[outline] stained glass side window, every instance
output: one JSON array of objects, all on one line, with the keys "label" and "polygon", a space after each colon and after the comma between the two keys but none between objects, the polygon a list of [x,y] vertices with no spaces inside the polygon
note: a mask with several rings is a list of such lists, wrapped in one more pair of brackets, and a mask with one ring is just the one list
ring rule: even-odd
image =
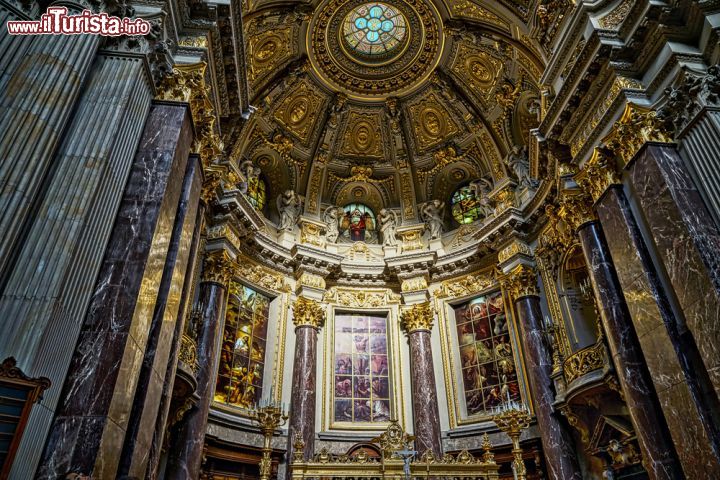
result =
[{"label": "stained glass side window", "polygon": [[261,398],[265,357],[270,298],[248,287],[238,284],[231,284],[219,363],[219,369],[214,397],[215,401],[245,408],[250,407]]},{"label": "stained glass side window", "polygon": [[520,401],[520,388],[510,340],[507,319],[501,294],[497,292],[471,300],[461,305],[454,307],[461,361],[463,385],[468,415],[490,413],[493,408],[510,401]]},{"label": "stained glass side window", "polygon": [[464,186],[455,191],[455,192],[451,198],[451,210],[453,217],[458,223],[463,224],[471,223],[481,218],[481,212],[478,198],[477,198],[473,189],[469,186]]},{"label": "stained glass side window", "polygon": [[343,26],[343,35],[348,46],[361,54],[370,55],[382,54],[393,50],[402,42],[406,35],[407,23],[405,17],[393,7],[382,3],[367,3],[356,8],[345,18]]},{"label": "stained glass side window", "polygon": [[334,375],[334,418],[336,422],[353,422],[357,423],[386,422],[391,418],[391,399],[387,337],[387,317],[364,315],[343,315],[335,316]]},{"label": "stained glass side window", "polygon": [[250,202],[256,210],[261,211],[266,204],[266,184],[264,180],[258,176],[250,178],[248,185],[247,196]]}]

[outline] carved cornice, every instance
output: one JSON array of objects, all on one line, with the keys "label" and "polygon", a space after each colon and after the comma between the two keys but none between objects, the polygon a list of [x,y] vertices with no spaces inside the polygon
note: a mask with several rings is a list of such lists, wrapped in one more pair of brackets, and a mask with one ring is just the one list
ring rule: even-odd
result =
[{"label": "carved cornice", "polygon": [[232,277],[236,271],[237,265],[225,250],[220,250],[207,253],[204,260],[202,279],[205,282],[217,283],[227,288]]},{"label": "carved cornice", "polygon": [[527,296],[539,296],[537,274],[536,269],[528,265],[522,264],[517,266],[505,276],[501,278],[501,283],[508,292],[513,300],[517,300]]},{"label": "carved cornice", "polygon": [[293,306],[293,322],[296,328],[305,327],[311,327],[315,329],[320,329],[324,325],[325,317],[325,312],[320,303],[314,300],[299,295]]},{"label": "carved cornice", "polygon": [[402,310],[400,317],[401,323],[401,327],[409,334],[420,331],[431,331],[434,317],[433,311],[430,302],[423,302],[411,306]]}]

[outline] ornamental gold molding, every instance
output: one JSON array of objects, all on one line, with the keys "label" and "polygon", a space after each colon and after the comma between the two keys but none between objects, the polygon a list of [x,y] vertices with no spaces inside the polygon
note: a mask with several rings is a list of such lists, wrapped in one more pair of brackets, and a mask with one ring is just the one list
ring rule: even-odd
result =
[{"label": "ornamental gold molding", "polygon": [[283,275],[261,265],[255,263],[246,256],[239,256],[236,269],[238,277],[245,280],[250,283],[261,288],[277,292],[287,292],[291,290],[288,284],[287,284]]},{"label": "ornamental gold molding", "polygon": [[601,28],[606,29],[617,29],[627,17],[635,2],[632,0],[624,0],[608,14],[600,18],[598,22]]},{"label": "ornamental gold molding", "polygon": [[303,286],[325,290],[326,285],[325,279],[322,276],[310,273],[311,272],[304,271],[298,279],[298,283]]},{"label": "ornamental gold molding", "polygon": [[502,27],[509,29],[509,24],[497,15],[469,0],[462,0],[458,2],[452,2],[452,12],[454,16],[460,16]]},{"label": "ornamental gold molding", "polygon": [[393,292],[389,289],[358,288],[340,287],[335,286],[330,288],[324,295],[323,301],[341,306],[361,308],[376,308],[399,304],[401,300],[401,296]]},{"label": "ornamental gold molding", "polygon": [[401,327],[409,334],[420,331],[431,331],[434,317],[433,310],[430,302],[422,302],[403,309],[402,310],[400,316]]},{"label": "ornamental gold molding", "polygon": [[382,143],[382,138],[380,125],[382,124],[380,111],[374,113],[351,111],[349,117],[345,130],[340,151],[341,155],[361,156],[375,158],[383,158],[384,155]]},{"label": "ornamental gold molding", "polygon": [[227,288],[232,277],[236,271],[237,265],[236,263],[225,250],[220,250],[207,253],[204,259],[202,278],[204,282],[211,282],[220,284]]},{"label": "ornamental gold molding", "polygon": [[308,81],[304,80],[296,84],[295,90],[292,95],[288,95],[280,104],[273,115],[275,119],[290,132],[299,138],[301,142],[306,143],[315,125],[318,114],[322,109],[323,97],[308,85]]},{"label": "ornamental gold molding", "polygon": [[506,275],[500,279],[503,286],[509,293],[513,300],[517,300],[527,296],[539,296],[539,290],[538,288],[537,273],[534,267],[522,264],[517,266]]},{"label": "ornamental gold molding", "polygon": [[451,136],[459,132],[459,128],[455,121],[451,118],[443,104],[439,100],[435,93],[430,93],[420,102],[409,107],[411,124],[419,150],[423,151],[439,144]]},{"label": "ornamental gold molding", "polygon": [[606,190],[612,185],[621,183],[621,177],[617,169],[615,160],[602,150],[596,147],[592,156],[586,163],[583,168],[575,177],[576,182],[587,190],[596,203]]},{"label": "ornamental gold molding", "polygon": [[580,377],[592,371],[604,368],[606,361],[606,353],[604,343],[600,340],[599,342],[578,351],[572,355],[567,357],[563,363],[563,371],[568,384]]},{"label": "ornamental gold molding", "polygon": [[401,250],[403,253],[425,249],[423,242],[422,236],[424,229],[424,225],[417,226],[419,227],[400,230],[396,232],[397,236],[401,239]]},{"label": "ornamental gold molding", "polygon": [[435,293],[436,298],[449,298],[466,296],[476,294],[488,289],[497,283],[495,277],[493,270],[489,270],[472,273],[458,278],[443,281],[440,285],[440,287]]},{"label": "ornamental gold molding", "polygon": [[323,234],[325,228],[325,224],[320,224],[316,222],[304,219],[301,219],[300,224],[300,243],[309,244],[317,247],[324,248],[326,244],[325,238]]},{"label": "ornamental gold molding", "polygon": [[453,163],[461,161],[464,159],[464,155],[458,155],[456,148],[452,146],[447,146],[449,147],[442,148],[433,153],[434,166],[432,168],[425,170],[418,170],[418,177],[423,184],[427,178],[427,177],[432,176],[446,166]]},{"label": "ornamental gold molding", "polygon": [[533,253],[530,247],[526,243],[519,241],[516,238],[511,244],[501,250],[498,254],[498,263],[504,263],[508,260],[517,255],[525,255],[531,257]]},{"label": "ornamental gold molding", "polygon": [[350,168],[350,177],[341,177],[332,172],[329,172],[329,178],[334,181],[342,183],[350,183],[354,182],[367,183],[386,186],[390,192],[394,193],[395,187],[394,177],[391,176],[379,179],[372,178],[373,169],[369,166],[360,165],[356,165]]},{"label": "ornamental gold molding", "polygon": [[259,79],[271,71],[278,65],[286,60],[292,55],[291,48],[292,43],[291,38],[291,26],[281,28],[276,27],[271,30],[252,36],[249,41],[249,67],[248,75],[250,83],[254,84]]},{"label": "ornamental gold molding", "polygon": [[403,280],[401,283],[401,292],[414,292],[418,291],[427,290],[428,286],[428,282],[426,276],[421,276]]},{"label": "ornamental gold molding", "polygon": [[[476,95],[487,103],[491,100],[491,91],[492,93],[503,70],[503,65],[502,61],[480,48],[474,46],[468,42],[464,41],[459,45],[451,70],[455,74],[465,82]],[[453,4],[454,9],[463,2]],[[464,2],[468,4],[475,5],[468,2]]]},{"label": "ornamental gold molding", "polygon": [[319,330],[324,325],[325,317],[325,313],[320,303],[314,300],[299,295],[293,306],[293,322],[296,328],[308,326]]},{"label": "ornamental gold molding", "polygon": [[627,164],[641,148],[645,142],[655,142],[672,143],[672,138],[663,123],[654,111],[628,102],[620,119],[616,121],[610,134],[605,137],[603,141],[607,148],[622,160],[623,164]]}]

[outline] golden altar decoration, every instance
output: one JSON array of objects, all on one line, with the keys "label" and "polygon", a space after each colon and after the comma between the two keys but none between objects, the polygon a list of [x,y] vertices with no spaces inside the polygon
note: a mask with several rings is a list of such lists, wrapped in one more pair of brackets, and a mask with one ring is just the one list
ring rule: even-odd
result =
[{"label": "golden altar decoration", "polygon": [[492,446],[488,438],[484,437],[482,458],[476,458],[465,449],[456,455],[446,454],[441,458],[435,458],[430,451],[409,458],[407,463],[402,457],[414,452],[410,450],[410,442],[415,438],[405,433],[394,419],[383,434],[371,441],[378,446],[382,456],[375,459],[363,452],[353,457],[347,454],[333,454],[324,449],[315,454],[311,460],[304,461],[302,455],[304,444],[300,437],[294,439],[295,454],[291,464],[291,480],[320,479],[365,479],[400,480],[408,478],[455,478],[485,480],[499,480],[498,466],[491,451]]}]

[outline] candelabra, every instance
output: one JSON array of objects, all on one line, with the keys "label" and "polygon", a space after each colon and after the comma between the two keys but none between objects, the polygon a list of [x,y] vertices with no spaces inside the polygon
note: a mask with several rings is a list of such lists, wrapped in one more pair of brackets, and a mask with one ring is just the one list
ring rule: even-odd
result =
[{"label": "candelabra", "polygon": [[262,458],[260,462],[260,480],[270,480],[271,472],[271,441],[275,431],[286,423],[288,416],[285,412],[283,407],[271,401],[257,406],[250,411],[250,418],[259,426],[264,438],[262,453]]},{"label": "candelabra", "polygon": [[512,465],[514,480],[526,480],[527,471],[522,457],[523,451],[520,445],[520,436],[523,430],[529,426],[530,420],[530,416],[528,412],[525,408],[517,408],[513,406],[510,408],[504,409],[495,415],[493,419],[497,426],[510,437],[513,445],[512,453],[514,458]]}]

